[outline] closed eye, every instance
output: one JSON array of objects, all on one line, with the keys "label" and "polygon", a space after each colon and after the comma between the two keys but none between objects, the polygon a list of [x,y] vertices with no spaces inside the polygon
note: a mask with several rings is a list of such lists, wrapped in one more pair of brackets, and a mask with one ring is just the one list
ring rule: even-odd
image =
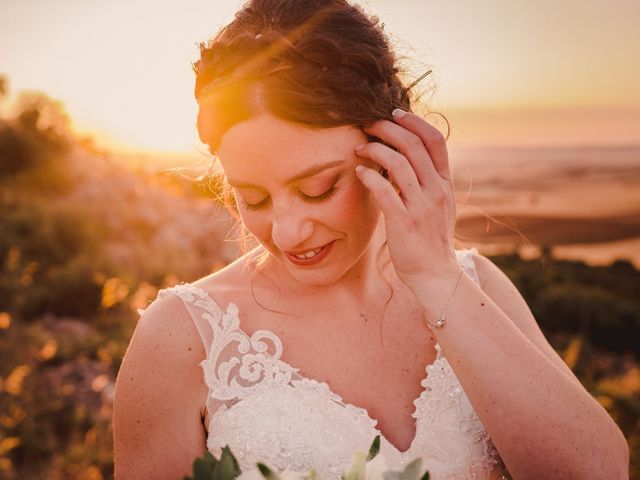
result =
[{"label": "closed eye", "polygon": [[255,204],[248,203],[245,201],[241,201],[241,204],[245,209],[253,211],[259,210],[265,206],[268,201],[270,197],[266,197],[263,200]]},{"label": "closed eye", "polygon": [[[328,190],[323,193],[319,195],[313,196],[307,195],[300,191],[299,196],[306,202],[313,203],[317,203],[325,201],[331,198],[337,190],[335,183]],[[248,203],[244,201],[241,202],[243,207],[248,210],[253,211],[259,210],[265,207],[271,198],[268,196],[259,202],[254,204]]]},{"label": "closed eye", "polygon": [[326,192],[316,196],[311,196],[307,195],[300,191],[301,198],[306,201],[312,203],[321,202],[329,199],[338,190],[334,183]]}]

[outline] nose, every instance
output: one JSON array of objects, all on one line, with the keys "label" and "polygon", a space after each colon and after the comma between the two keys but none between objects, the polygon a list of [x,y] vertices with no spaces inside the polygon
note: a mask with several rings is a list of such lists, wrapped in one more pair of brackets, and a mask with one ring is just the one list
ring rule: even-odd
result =
[{"label": "nose", "polygon": [[308,245],[306,241],[313,235],[313,222],[308,214],[308,210],[301,206],[294,206],[290,205],[279,208],[274,204],[271,231],[271,237],[277,248],[283,251],[289,251],[296,250],[302,247],[308,247],[314,245]]}]

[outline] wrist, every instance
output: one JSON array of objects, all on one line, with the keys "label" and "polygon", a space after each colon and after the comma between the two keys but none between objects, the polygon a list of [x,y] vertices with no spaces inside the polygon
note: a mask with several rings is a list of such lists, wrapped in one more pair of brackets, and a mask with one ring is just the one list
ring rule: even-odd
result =
[{"label": "wrist", "polygon": [[442,267],[432,273],[416,276],[405,282],[409,288],[417,297],[424,294],[431,295],[440,293],[451,289],[458,278],[462,268],[457,261]]},{"label": "wrist", "polygon": [[463,270],[459,265],[457,268],[415,283],[410,287],[427,319],[429,326],[439,328],[443,326],[446,321],[446,315],[451,305],[455,300],[461,284],[464,280],[465,275]]}]

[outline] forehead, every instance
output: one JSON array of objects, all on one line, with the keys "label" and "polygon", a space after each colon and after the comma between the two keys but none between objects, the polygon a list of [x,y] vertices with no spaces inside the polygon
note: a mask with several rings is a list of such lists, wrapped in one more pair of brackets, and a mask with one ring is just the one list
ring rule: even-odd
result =
[{"label": "forehead", "polygon": [[223,136],[217,152],[228,179],[245,180],[247,176],[260,178],[260,175],[269,175],[274,177],[289,176],[316,164],[336,160],[354,158],[354,149],[357,144],[366,141],[366,136],[362,131],[352,126],[316,129],[303,126],[282,120],[268,113],[261,114],[232,126]]}]

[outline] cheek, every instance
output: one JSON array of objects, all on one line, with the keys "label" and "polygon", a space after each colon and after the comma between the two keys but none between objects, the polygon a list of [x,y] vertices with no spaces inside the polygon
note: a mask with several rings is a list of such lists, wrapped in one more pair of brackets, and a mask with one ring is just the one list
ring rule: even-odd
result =
[{"label": "cheek", "polygon": [[370,230],[365,225],[372,223],[376,223],[380,212],[378,207],[373,197],[368,190],[357,178],[353,178],[349,185],[345,187],[345,194],[340,200],[338,209],[334,213],[334,220],[347,228],[359,227],[358,230],[365,234]]},{"label": "cheek", "polygon": [[241,206],[242,202],[238,195],[234,191],[235,204],[238,206],[237,211],[240,216],[243,227],[259,240],[263,240],[269,236],[269,230],[270,228],[267,221],[266,216],[263,211],[250,211],[245,209]]},{"label": "cheek", "polygon": [[264,215],[259,212],[252,212],[240,211],[240,217],[245,228],[254,236],[259,240],[266,239],[269,235],[269,226]]}]

